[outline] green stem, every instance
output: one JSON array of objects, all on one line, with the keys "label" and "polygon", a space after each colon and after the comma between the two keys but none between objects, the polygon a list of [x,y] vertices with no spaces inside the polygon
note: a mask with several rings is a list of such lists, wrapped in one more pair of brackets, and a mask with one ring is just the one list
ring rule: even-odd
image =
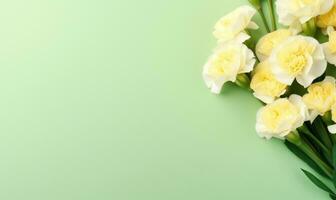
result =
[{"label": "green stem", "polygon": [[[330,111],[326,113],[322,116],[322,119],[325,125],[328,126],[332,125],[335,123],[332,120],[331,113]],[[330,134],[330,137],[332,141],[333,145],[335,145],[336,143],[336,135],[334,134]]]},{"label": "green stem", "polygon": [[333,176],[333,170],[322,160],[317,156],[314,152],[300,137],[297,133],[291,133],[285,137],[290,142],[295,145],[301,150],[318,165],[329,178],[332,178]]},{"label": "green stem", "polygon": [[327,131],[323,122],[320,116],[318,116],[315,120],[314,122],[315,126],[315,131],[319,134],[321,139],[323,143],[328,149],[332,149],[332,147],[333,145],[329,136],[329,132]]},{"label": "green stem", "polygon": [[315,18],[310,19],[308,22],[307,22],[303,24],[302,25],[303,34],[307,36],[309,36],[314,37],[316,33],[317,30],[315,22]]},{"label": "green stem", "polygon": [[325,156],[328,161],[332,164],[332,151],[327,148],[319,139],[315,137],[315,135],[311,133],[309,129],[304,125],[302,127],[298,128],[299,132],[302,133],[306,135],[313,140],[316,145],[317,143],[317,146],[321,148],[322,151],[326,154]]},{"label": "green stem", "polygon": [[330,137],[333,143],[334,146],[336,143],[336,135],[335,134],[331,134]]},{"label": "green stem", "polygon": [[264,13],[262,8],[261,6],[258,10],[258,14],[259,13],[261,17],[265,27],[268,33],[271,32],[268,24]]},{"label": "green stem", "polygon": [[332,172],[333,170],[324,162],[316,155],[306,143],[301,143],[298,147],[304,152],[325,172],[327,176],[331,178],[333,177]]},{"label": "green stem", "polygon": [[238,74],[235,82],[239,87],[250,90],[250,79],[248,75],[244,73],[240,74]]},{"label": "green stem", "polygon": [[268,0],[268,5],[270,12],[272,24],[272,31],[278,30],[277,29],[276,20],[274,12],[273,0]]},{"label": "green stem", "polygon": [[249,36],[250,34],[250,38],[243,43],[247,46],[247,47],[253,51],[255,51],[256,43],[255,39],[252,37],[252,35],[249,30],[246,29],[245,31]]}]

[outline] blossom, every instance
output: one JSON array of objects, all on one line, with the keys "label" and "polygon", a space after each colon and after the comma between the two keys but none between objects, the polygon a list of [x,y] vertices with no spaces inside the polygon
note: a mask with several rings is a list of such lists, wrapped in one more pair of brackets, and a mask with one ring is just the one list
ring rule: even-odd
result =
[{"label": "blossom", "polygon": [[307,88],[313,81],[315,79],[320,76],[325,72],[327,65],[324,54],[323,49],[316,39],[310,37],[302,36],[292,36],[288,38],[284,41],[277,47],[273,51],[270,56],[269,60],[271,67],[271,72],[275,75],[276,79],[282,83],[289,85],[296,79],[298,83]]},{"label": "blossom", "polygon": [[263,61],[267,59],[270,55],[274,48],[276,47],[282,42],[290,36],[293,35],[293,31],[292,31],[288,29],[280,29],[273,32],[267,34],[261,38],[258,42],[256,46],[256,54],[260,61]]},{"label": "blossom", "polygon": [[297,23],[303,24],[315,17],[326,13],[331,9],[334,4],[334,0],[277,0],[276,3],[276,10],[278,14],[279,18],[279,22],[284,25],[290,26]]},{"label": "blossom", "polygon": [[253,93],[255,97],[266,103],[270,103],[272,102],[286,92],[287,85],[280,83],[271,72],[270,70],[270,66],[268,61],[265,61],[258,64],[254,71],[250,86],[254,93]]},{"label": "blossom", "polygon": [[214,53],[209,59],[207,63],[205,64],[203,72],[203,77],[206,84],[211,90],[212,92],[217,94],[220,93],[222,87],[225,82],[230,81],[235,82],[238,74],[247,73],[252,71],[256,60],[254,55],[252,51],[245,45],[241,43],[235,41],[231,41],[221,45],[216,49]]},{"label": "blossom", "polygon": [[336,65],[336,31],[333,30],[333,28],[328,28],[329,41],[328,42],[323,44],[323,47],[326,59],[328,62],[334,65]]},{"label": "blossom", "polygon": [[336,96],[336,89],[335,78],[328,76],[321,82],[315,83],[309,86],[307,90],[308,90],[308,93],[303,96],[303,100],[307,107],[309,111],[310,119],[310,121],[312,121],[317,117],[315,116],[319,115],[323,116],[326,112],[330,111],[332,106],[335,104]]},{"label": "blossom", "polygon": [[325,29],[329,27],[329,26],[336,27],[336,3],[329,12],[325,14],[318,16],[316,20],[316,25],[321,28],[325,28]]},{"label": "blossom", "polygon": [[275,101],[274,102],[263,107],[257,112],[257,117],[256,130],[259,136],[264,138],[269,139],[273,137],[279,138],[283,138],[291,132],[295,130],[299,127],[302,126],[307,116],[307,110],[305,105],[303,102],[301,97],[297,95],[292,95],[288,98],[282,98]]},{"label": "blossom", "polygon": [[216,23],[214,33],[213,31],[214,36],[218,39],[219,42],[224,42],[237,38],[242,42],[250,38],[250,37],[245,31],[245,29],[258,29],[258,28],[257,24],[252,21],[251,20],[254,15],[255,15],[256,11],[255,9],[249,6],[241,6],[236,9],[223,17]]}]

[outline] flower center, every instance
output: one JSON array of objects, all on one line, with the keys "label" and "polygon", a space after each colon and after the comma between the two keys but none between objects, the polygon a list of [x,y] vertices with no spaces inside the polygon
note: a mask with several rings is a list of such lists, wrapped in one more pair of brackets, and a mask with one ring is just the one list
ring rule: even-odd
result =
[{"label": "flower center", "polygon": [[215,77],[219,77],[231,74],[233,73],[235,60],[236,56],[236,51],[228,50],[218,54],[216,58],[214,60],[211,68],[209,71],[211,75]]},{"label": "flower center", "polygon": [[290,44],[281,50],[278,55],[278,58],[280,62],[280,67],[286,72],[290,75],[295,76],[296,76],[302,73],[308,64],[308,59],[314,49],[314,47],[308,43],[303,41],[301,41],[297,43]]},{"label": "flower center", "polygon": [[271,74],[271,72],[265,70],[257,73],[253,76],[251,83],[251,88],[255,91],[257,91],[265,95],[276,97],[280,96],[282,92],[286,89],[286,85],[281,83],[276,80],[273,74]]},{"label": "flower center", "polygon": [[318,112],[323,113],[324,113],[329,110],[334,103],[336,90],[335,85],[329,82],[325,82],[327,83],[316,83],[312,85],[308,88],[308,92],[307,94],[303,96],[303,100],[308,107],[308,108],[317,110]]},{"label": "flower center", "polygon": [[286,125],[288,125],[283,123],[289,123],[293,121],[297,116],[299,112],[297,108],[287,100],[285,100],[285,101],[277,103],[278,104],[271,105],[267,107],[262,116],[263,121],[264,121],[266,126],[275,132],[277,132],[277,129],[281,126]]}]

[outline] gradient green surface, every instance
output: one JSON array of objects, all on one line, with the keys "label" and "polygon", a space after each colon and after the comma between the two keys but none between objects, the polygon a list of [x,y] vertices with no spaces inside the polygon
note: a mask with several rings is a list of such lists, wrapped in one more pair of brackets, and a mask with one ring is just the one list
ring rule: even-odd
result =
[{"label": "gradient green surface", "polygon": [[211,95],[201,79],[202,66],[216,43],[211,35],[213,25],[218,18],[245,1],[209,0],[171,0],[167,1],[103,0],[14,0],[0,2],[0,89],[1,93],[0,179],[0,199],[11,200],[90,200],[94,199],[133,200],[190,200],[257,199],[264,200],[303,199],[307,200],[328,199],[325,195],[308,182],[298,168],[306,166],[288,152],[279,141],[266,141],[258,138],[254,130],[255,114],[260,105],[249,93],[230,85],[226,87],[220,96]]}]

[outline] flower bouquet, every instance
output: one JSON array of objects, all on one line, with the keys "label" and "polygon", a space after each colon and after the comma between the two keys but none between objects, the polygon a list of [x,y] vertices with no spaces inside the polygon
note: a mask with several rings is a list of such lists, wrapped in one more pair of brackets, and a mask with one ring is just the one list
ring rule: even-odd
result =
[{"label": "flower bouquet", "polygon": [[[217,46],[204,67],[203,72],[204,81],[212,93],[219,94],[226,82],[233,82],[237,85],[250,91],[259,100],[264,104],[256,114],[256,131],[260,137],[268,139],[275,138],[282,139],[287,148],[310,166],[315,172],[311,172],[301,169],[311,182],[327,193],[331,199],[336,199],[336,85],[336,81],[333,75],[336,65],[336,2],[332,0],[275,0],[249,0],[251,6],[246,5],[238,8],[221,18],[215,25],[213,34],[218,41]],[[265,32],[261,38],[257,38],[253,32],[260,27],[252,19],[256,13],[260,15]],[[318,178],[317,174],[324,177],[323,181]],[[267,6],[270,13],[266,13],[265,6]],[[335,188],[328,187],[332,182]]]}]

